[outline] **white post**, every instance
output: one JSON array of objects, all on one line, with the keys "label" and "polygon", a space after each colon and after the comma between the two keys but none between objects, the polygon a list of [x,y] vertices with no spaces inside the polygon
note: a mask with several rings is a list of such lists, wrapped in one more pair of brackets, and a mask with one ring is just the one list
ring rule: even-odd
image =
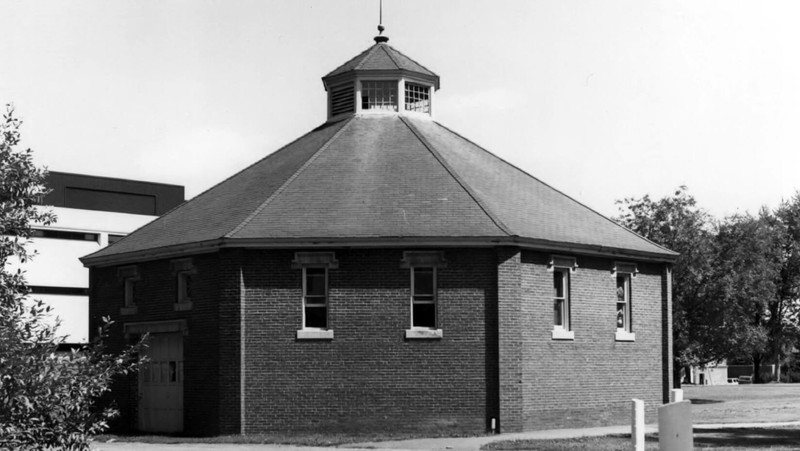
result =
[{"label": "white post", "polygon": [[673,403],[679,402],[683,400],[683,390],[681,389],[671,389],[670,394],[670,402]]},{"label": "white post", "polygon": [[632,399],[632,411],[631,434],[632,451],[645,451],[645,428],[644,401],[637,399]]}]

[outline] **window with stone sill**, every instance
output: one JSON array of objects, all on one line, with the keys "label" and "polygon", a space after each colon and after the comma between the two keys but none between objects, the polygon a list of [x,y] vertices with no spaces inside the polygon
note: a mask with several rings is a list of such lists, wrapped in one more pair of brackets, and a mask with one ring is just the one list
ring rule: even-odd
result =
[{"label": "window with stone sill", "polygon": [[328,340],[333,339],[333,331],[330,327],[328,315],[329,299],[328,285],[329,281],[329,269],[338,268],[338,263],[333,252],[297,252],[293,264],[293,268],[301,269],[302,309],[301,329],[297,331],[297,340]]},{"label": "window with stone sill", "polygon": [[184,258],[171,261],[172,272],[175,277],[176,285],[176,301],[174,305],[174,310],[179,311],[191,310],[193,305],[192,302],[192,287],[194,276],[197,272],[194,266],[192,258]]},{"label": "window with stone sill", "polygon": [[121,280],[123,295],[123,304],[119,314],[123,315],[128,315],[137,313],[136,285],[140,280],[138,269],[136,266],[126,266],[118,269],[117,276]]},{"label": "window with stone sill", "polygon": [[574,257],[552,255],[548,267],[548,271],[553,273],[553,290],[552,294],[553,304],[553,325],[552,338],[559,340],[573,340],[574,338],[571,321],[571,273],[575,272],[578,266]]},{"label": "window with stone sill", "polygon": [[406,251],[400,266],[410,270],[410,328],[406,330],[405,335],[406,339],[442,339],[442,330],[439,326],[438,313],[438,270],[447,266],[442,252],[434,251]]},{"label": "window with stone sill", "polygon": [[635,341],[635,336],[633,329],[633,320],[632,313],[633,309],[632,280],[638,271],[636,265],[627,263],[615,263],[614,271],[614,275],[616,282],[616,331],[615,336],[617,341]]},{"label": "window with stone sill", "polygon": [[398,84],[398,80],[391,80],[387,81],[362,81],[361,86],[362,110],[383,111],[397,111],[398,100],[397,96]]}]

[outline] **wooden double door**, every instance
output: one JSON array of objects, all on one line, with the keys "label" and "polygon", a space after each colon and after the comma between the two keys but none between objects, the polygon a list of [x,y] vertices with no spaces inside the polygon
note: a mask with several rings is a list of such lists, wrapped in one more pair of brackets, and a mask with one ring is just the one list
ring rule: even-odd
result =
[{"label": "wooden double door", "polygon": [[140,369],[139,380],[138,426],[140,431],[147,432],[173,433],[182,432],[184,426],[183,385],[183,333],[155,333],[150,335],[147,349],[141,355],[148,357],[149,362]]}]

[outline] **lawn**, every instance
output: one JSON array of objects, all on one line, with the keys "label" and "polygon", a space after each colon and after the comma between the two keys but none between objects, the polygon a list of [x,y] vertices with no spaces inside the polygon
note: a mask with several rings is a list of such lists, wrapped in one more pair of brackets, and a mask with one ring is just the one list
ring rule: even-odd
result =
[{"label": "lawn", "polygon": [[713,423],[745,423],[768,422],[787,422],[800,420],[800,384],[749,384],[747,385],[698,386],[684,386],[684,398],[692,401],[692,416],[694,424]]},{"label": "lawn", "polygon": [[[763,423],[800,421],[800,384],[758,384],[753,385],[699,386],[684,386],[684,398],[692,401],[692,418],[694,424],[737,423]],[[757,449],[784,450],[797,450],[800,443],[800,427],[759,428],[723,428],[717,429],[695,429],[695,448],[701,449],[705,448],[734,451]],[[528,440],[493,442],[483,447],[486,451],[518,451],[522,450],[565,451],[590,449],[599,451],[626,450],[630,448],[630,436],[607,436],[561,440]],[[646,450],[658,450],[657,436],[647,436]]]}]

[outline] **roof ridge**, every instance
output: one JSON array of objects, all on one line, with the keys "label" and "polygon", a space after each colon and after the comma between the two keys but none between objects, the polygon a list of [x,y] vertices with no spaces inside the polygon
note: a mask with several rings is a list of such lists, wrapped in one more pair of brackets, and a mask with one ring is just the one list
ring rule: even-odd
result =
[{"label": "roof ridge", "polygon": [[591,207],[577,200],[571,196],[543,181],[524,170],[482,147],[478,144],[447,127],[435,121],[434,122],[438,125],[454,135],[468,142],[485,153],[501,161],[507,165],[558,193],[590,211],[596,215],[640,239],[644,240],[668,252],[675,253],[675,252],[625,227],[608,217],[600,213]]},{"label": "roof ridge", "polygon": [[396,52],[405,58],[427,71],[432,75],[436,75],[436,73],[432,70],[421,64],[412,58],[408,56],[399,50],[387,44],[386,46],[395,52]]},{"label": "roof ridge", "polygon": [[361,55],[365,56],[354,66],[353,70],[360,70],[363,66],[367,59],[369,59],[376,50],[380,45],[376,43],[366,50],[357,56],[356,58],[360,57]]},{"label": "roof ridge", "polygon": [[316,160],[321,153],[346,130],[353,121],[353,117],[350,117],[344,125],[332,136],[296,171],[277,189],[261,204],[237,226],[223,237],[229,238],[236,234],[248,224],[273,200],[289,186],[312,162]]},{"label": "roof ridge", "polygon": [[516,235],[511,232],[509,228],[494,214],[490,210],[473,191],[461,178],[458,174],[445,160],[434,147],[432,144],[427,141],[422,134],[409,120],[402,116],[398,116],[401,120],[431,153],[444,168],[476,203],[492,222],[503,232],[510,236]]},{"label": "roof ridge", "polygon": [[387,45],[384,45],[383,51],[387,56],[395,65],[397,69],[401,69],[400,65],[397,61],[392,55],[391,52],[386,48],[389,48],[393,50],[395,50]]}]

